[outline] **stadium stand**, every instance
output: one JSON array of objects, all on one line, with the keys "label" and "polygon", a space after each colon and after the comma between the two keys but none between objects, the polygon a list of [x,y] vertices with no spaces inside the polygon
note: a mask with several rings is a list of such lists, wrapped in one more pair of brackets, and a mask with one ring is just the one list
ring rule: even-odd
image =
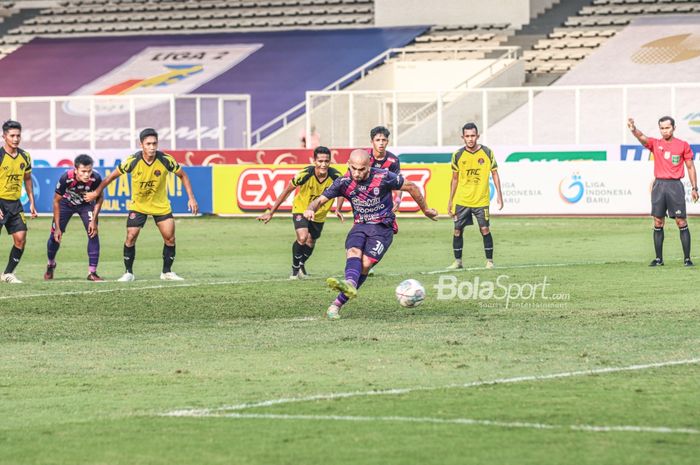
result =
[{"label": "stadium stand", "polygon": [[10,29],[0,43],[6,54],[35,37],[75,37],[99,35],[125,36],[129,35],[199,33],[204,32],[230,32],[301,28],[333,28],[371,25],[373,18],[373,0],[281,0],[228,2],[224,1],[182,1],[86,0],[56,2],[54,7],[37,10],[17,27]]},{"label": "stadium stand", "polygon": [[531,49],[523,51],[523,58],[527,61],[526,70],[531,74],[564,74],[630,23],[635,18],[646,16],[673,14],[696,13],[700,12],[700,1],[688,0],[593,0],[590,5],[584,6],[575,15],[568,17],[561,27],[557,27],[545,38],[538,41]]}]

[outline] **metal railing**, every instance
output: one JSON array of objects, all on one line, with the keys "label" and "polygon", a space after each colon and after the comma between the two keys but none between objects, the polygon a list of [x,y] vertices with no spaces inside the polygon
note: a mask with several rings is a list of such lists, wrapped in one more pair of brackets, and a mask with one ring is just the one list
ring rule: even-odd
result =
[{"label": "metal railing", "polygon": [[113,144],[107,148],[136,148],[140,128],[153,127],[160,131],[160,139],[166,142],[169,149],[185,148],[192,149],[203,149],[207,139],[211,148],[248,148],[250,139],[251,127],[251,101],[249,95],[237,94],[186,94],[182,95],[164,94],[147,94],[123,96],[63,96],[0,98],[0,115],[18,120],[23,124],[23,140],[30,143],[33,137],[48,142],[48,149],[67,148],[87,148],[94,151],[98,145]]},{"label": "metal railing", "polygon": [[[396,57],[403,58],[409,55],[441,53],[446,54],[452,53],[454,58],[458,57],[458,54],[466,52],[475,52],[486,53],[503,51],[504,55],[497,60],[506,59],[517,59],[520,47],[496,47],[490,46],[474,47],[415,48],[396,48],[390,49],[365,63],[327,86],[321,92],[338,91],[357,80],[365,77],[369,71]],[[307,104],[306,99],[257,129],[252,133],[251,145],[259,144],[263,139],[271,134],[288,126],[290,122],[302,116],[306,112]]]},{"label": "metal railing", "polygon": [[[465,122],[472,121],[478,124],[483,143],[506,145],[577,144],[596,143],[624,144],[637,141],[629,134],[626,123],[629,116],[647,124],[642,127],[649,135],[658,135],[655,125],[657,119],[665,114],[677,117],[677,136],[692,139],[700,136],[700,106],[695,106],[700,99],[700,83],[661,84],[522,87],[482,88],[437,90],[432,92],[386,91],[307,91],[306,131],[313,125],[320,134],[325,146],[360,146],[368,141],[366,133],[356,138],[357,128],[363,126],[367,115],[385,115],[386,119],[373,121],[374,125],[386,125],[392,132],[391,144],[395,146],[408,145],[442,146],[446,140],[449,144],[459,143],[460,129]],[[416,114],[426,107],[434,108],[435,112],[421,113],[415,127],[402,131],[400,105],[414,106],[418,103],[423,105],[417,110],[411,110]],[[328,105],[329,99],[335,99],[333,105]]]}]

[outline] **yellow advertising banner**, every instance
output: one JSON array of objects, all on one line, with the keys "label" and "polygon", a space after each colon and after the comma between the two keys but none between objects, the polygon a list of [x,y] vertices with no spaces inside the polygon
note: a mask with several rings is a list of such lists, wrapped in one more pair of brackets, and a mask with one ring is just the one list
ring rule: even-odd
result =
[{"label": "yellow advertising banner", "polygon": [[[215,214],[248,214],[261,213],[272,206],[275,201],[297,172],[306,165],[213,165],[213,209]],[[440,214],[446,214],[452,173],[449,163],[439,164],[415,164],[405,165],[401,171],[404,178],[417,184],[427,201],[429,207],[437,209]],[[416,213],[420,210],[409,194],[404,192],[400,208],[401,213]],[[280,207],[279,212],[291,212],[292,196]],[[347,165],[333,165],[343,173],[347,170]]]}]

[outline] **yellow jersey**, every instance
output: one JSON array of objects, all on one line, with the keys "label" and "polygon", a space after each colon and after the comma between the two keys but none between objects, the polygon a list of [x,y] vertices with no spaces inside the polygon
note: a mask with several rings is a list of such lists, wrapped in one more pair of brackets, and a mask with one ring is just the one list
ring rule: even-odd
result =
[{"label": "yellow jersey", "polygon": [[[304,168],[297,173],[291,182],[295,186],[300,188],[294,199],[292,212],[297,214],[302,213],[306,210],[309,204],[323,193],[325,189],[331,185],[335,179],[343,175],[336,169],[329,167],[328,176],[321,183],[315,174],[315,167],[311,165]],[[314,222],[324,222],[328,213],[332,206],[333,202],[329,201],[316,211]]]},{"label": "yellow jersey", "polygon": [[25,174],[31,172],[31,159],[29,153],[21,149],[17,148],[17,154],[14,158],[4,150],[4,147],[0,147],[0,199],[14,201],[21,199],[22,185]]},{"label": "yellow jersey", "polygon": [[459,173],[458,184],[454,199],[454,204],[467,207],[485,207],[490,205],[490,192],[489,177],[492,171],[497,171],[497,163],[492,151],[487,147],[482,145],[473,153],[463,147],[453,153],[451,161],[452,171]]},{"label": "yellow jersey", "polygon": [[173,157],[157,150],[154,161],[149,164],[145,161],[142,150],[130,156],[119,165],[118,169],[122,174],[131,173],[131,185],[132,201],[129,210],[149,215],[165,215],[171,213],[172,209],[166,192],[168,173],[177,173],[182,169]]}]

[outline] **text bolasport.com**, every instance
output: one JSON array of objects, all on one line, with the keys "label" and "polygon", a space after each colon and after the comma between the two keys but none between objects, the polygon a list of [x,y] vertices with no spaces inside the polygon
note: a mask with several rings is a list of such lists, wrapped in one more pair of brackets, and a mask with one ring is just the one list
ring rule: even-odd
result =
[{"label": "text bolasport.com", "polygon": [[478,275],[469,280],[459,280],[455,275],[442,275],[434,286],[438,300],[451,300],[455,299],[477,301],[479,306],[483,308],[493,308],[500,307],[511,308],[515,307],[522,308],[565,308],[570,298],[570,293],[552,293],[546,289],[551,285],[545,276],[540,283],[521,283],[511,282],[509,275],[499,275],[495,280],[482,280]]}]

